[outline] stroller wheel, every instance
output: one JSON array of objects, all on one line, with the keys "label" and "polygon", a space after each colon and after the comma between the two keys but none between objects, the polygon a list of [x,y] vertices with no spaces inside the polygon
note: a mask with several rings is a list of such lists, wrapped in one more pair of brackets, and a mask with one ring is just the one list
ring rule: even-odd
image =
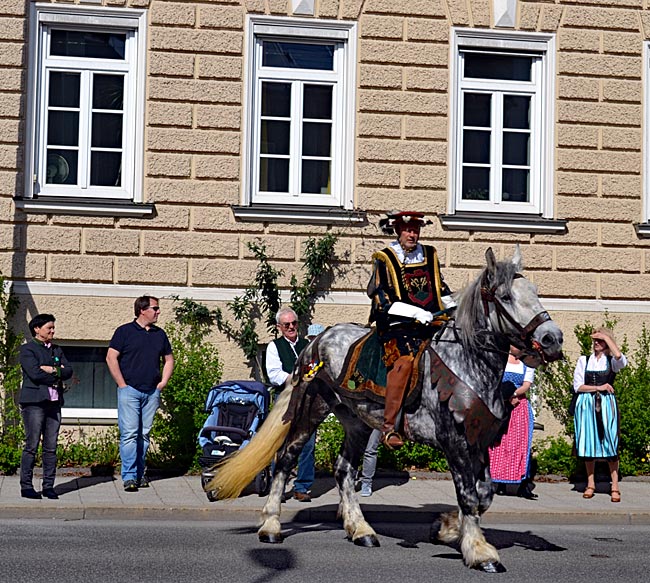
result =
[{"label": "stroller wheel", "polygon": [[260,471],[255,478],[255,489],[260,497],[267,495],[270,489],[271,484],[272,480],[271,472],[269,466]]},{"label": "stroller wheel", "polygon": [[211,490],[206,492],[207,499],[211,502],[216,502],[218,499],[216,495],[216,492]]}]

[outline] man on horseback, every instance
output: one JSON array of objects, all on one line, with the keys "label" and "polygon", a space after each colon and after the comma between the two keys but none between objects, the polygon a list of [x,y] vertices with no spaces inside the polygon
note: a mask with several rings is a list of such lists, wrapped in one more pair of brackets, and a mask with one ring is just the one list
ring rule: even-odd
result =
[{"label": "man on horseback", "polygon": [[397,237],[388,247],[373,254],[374,268],[367,292],[372,301],[370,321],[376,323],[379,336],[384,348],[384,362],[389,371],[387,375],[382,443],[391,449],[400,448],[404,441],[395,428],[396,418],[401,408],[415,358],[423,341],[432,338],[432,326],[441,325],[447,318],[448,312],[455,308],[455,303],[441,273],[437,253],[434,247],[418,243],[421,227],[431,222],[424,219],[423,213],[407,211],[389,213],[386,219],[380,220],[380,225],[386,234],[396,233]]}]

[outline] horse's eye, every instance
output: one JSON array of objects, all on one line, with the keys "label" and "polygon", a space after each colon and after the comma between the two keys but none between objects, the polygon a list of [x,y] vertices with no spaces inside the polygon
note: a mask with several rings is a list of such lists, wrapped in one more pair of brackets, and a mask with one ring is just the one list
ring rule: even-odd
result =
[{"label": "horse's eye", "polygon": [[504,294],[499,298],[504,302],[511,302],[512,300],[512,296],[509,294]]}]

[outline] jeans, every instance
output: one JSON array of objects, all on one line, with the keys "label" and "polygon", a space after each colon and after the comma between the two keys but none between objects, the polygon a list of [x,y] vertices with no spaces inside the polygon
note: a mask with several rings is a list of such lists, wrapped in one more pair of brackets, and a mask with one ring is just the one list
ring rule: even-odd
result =
[{"label": "jeans", "polygon": [[363,461],[361,479],[361,483],[371,486],[376,469],[377,461],[377,453],[381,438],[381,431],[376,429],[372,431],[363,455]]},{"label": "jeans", "polygon": [[298,467],[296,480],[294,482],[294,491],[298,492],[307,493],[313,484],[315,476],[315,458],[314,454],[315,448],[316,432],[314,432],[304,446],[298,459]]},{"label": "jeans", "polygon": [[25,429],[25,445],[21,457],[20,484],[21,490],[33,488],[33,471],[38,447],[42,436],[42,457],[43,473],[42,484],[43,488],[53,488],[56,474],[57,457],[56,453],[58,434],[61,422],[61,408],[59,402],[45,401],[45,402],[20,406],[21,414]]},{"label": "jeans", "polygon": [[160,393],[158,389],[139,390],[129,386],[118,389],[118,425],[120,433],[121,476],[123,481],[138,480],[144,476],[146,455],[150,442],[149,434],[153,423],[154,417],[160,402]]}]

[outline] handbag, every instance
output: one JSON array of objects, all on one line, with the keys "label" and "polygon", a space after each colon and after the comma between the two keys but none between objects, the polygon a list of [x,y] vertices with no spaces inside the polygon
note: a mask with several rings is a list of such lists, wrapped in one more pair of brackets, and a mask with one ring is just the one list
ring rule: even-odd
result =
[{"label": "handbag", "polygon": [[579,393],[574,391],[568,408],[568,414],[573,417],[575,413],[575,409]]}]

